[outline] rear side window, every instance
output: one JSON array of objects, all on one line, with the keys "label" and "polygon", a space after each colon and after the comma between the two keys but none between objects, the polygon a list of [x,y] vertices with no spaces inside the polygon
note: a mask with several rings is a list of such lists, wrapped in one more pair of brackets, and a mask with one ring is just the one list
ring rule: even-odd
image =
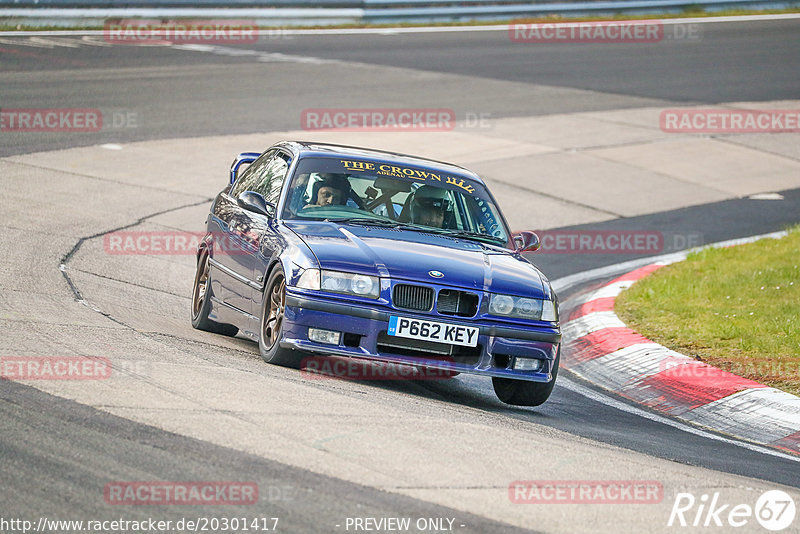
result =
[{"label": "rear side window", "polygon": [[289,167],[289,157],[277,150],[272,150],[261,156],[248,167],[243,172],[230,191],[230,195],[235,198],[245,191],[253,191],[262,195],[266,201],[277,205],[282,187]]},{"label": "rear side window", "polygon": [[289,167],[287,159],[283,154],[277,153],[274,157],[269,160],[262,170],[258,173],[258,177],[250,190],[260,193],[264,197],[266,201],[277,205],[282,187]]},{"label": "rear side window", "polygon": [[270,150],[257,159],[239,175],[239,177],[230,191],[230,195],[236,199],[243,191],[255,191],[254,187],[259,180],[259,178],[265,170],[270,161],[276,154],[277,150]]}]

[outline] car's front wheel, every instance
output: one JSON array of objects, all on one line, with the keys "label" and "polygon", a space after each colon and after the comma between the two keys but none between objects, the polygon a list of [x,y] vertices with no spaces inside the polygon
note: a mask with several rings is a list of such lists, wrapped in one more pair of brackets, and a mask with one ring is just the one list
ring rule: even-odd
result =
[{"label": "car's front wheel", "polygon": [[280,343],[283,337],[286,300],[285,277],[279,265],[272,272],[265,287],[263,296],[260,323],[259,349],[261,357],[268,363],[294,368],[298,367],[300,357],[295,351],[281,347]]},{"label": "car's front wheel", "polygon": [[229,324],[218,323],[209,319],[212,297],[208,250],[203,250],[198,258],[192,296],[191,322],[194,328],[219,334],[230,336],[235,336],[238,332],[238,328]]},{"label": "car's front wheel", "polygon": [[552,375],[552,380],[546,383],[535,382],[497,377],[492,377],[493,388],[498,398],[503,402],[507,404],[519,406],[538,406],[544,403],[549,397],[555,384],[560,360],[560,346],[554,364]]}]

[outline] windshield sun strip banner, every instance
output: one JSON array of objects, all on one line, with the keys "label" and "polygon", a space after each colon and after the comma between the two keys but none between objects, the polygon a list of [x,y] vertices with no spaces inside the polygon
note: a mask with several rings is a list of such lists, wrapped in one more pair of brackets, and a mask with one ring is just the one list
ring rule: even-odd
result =
[{"label": "windshield sun strip banner", "polygon": [[[428,184],[455,190],[478,197],[485,198],[482,186],[466,177],[449,174],[420,167],[374,160],[325,157],[309,157],[304,159],[299,163],[308,165],[312,162],[326,161],[325,168],[310,172],[324,172],[349,174],[355,176],[360,174],[377,177],[383,176],[408,181],[413,183]],[[303,164],[303,170],[297,172],[307,172],[311,171]],[[340,168],[336,170],[332,169],[331,162],[336,162],[335,166]]]}]

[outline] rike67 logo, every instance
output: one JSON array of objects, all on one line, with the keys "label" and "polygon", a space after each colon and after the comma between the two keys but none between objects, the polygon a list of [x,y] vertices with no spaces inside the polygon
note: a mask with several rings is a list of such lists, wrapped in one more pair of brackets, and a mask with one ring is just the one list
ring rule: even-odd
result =
[{"label": "rike67 logo", "polygon": [[792,525],[796,514],[796,506],[791,496],[780,490],[769,490],[760,495],[753,506],[747,504],[726,502],[717,491],[712,495],[704,494],[697,498],[692,493],[677,493],[667,524],[668,527],[677,526],[738,528],[752,523],[753,518],[764,528],[772,532],[782,531]]}]

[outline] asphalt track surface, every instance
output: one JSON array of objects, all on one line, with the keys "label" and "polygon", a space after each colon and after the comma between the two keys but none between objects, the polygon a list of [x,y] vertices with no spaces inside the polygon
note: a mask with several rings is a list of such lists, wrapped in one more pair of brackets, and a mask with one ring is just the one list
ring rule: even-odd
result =
[{"label": "asphalt track surface", "polygon": [[[0,41],[0,72],[11,73],[0,86],[0,108],[55,107],[66,100],[71,107],[100,108],[105,113],[136,113],[137,128],[113,128],[77,136],[35,135],[0,141],[0,155],[95,143],[224,134],[299,129],[299,108],[342,108],[392,106],[454,109],[459,120],[470,114],[501,118],[658,105],[747,101],[779,101],[800,95],[800,35],[796,19],[753,23],[696,25],[697,40],[669,40],[646,44],[514,43],[506,31],[427,34],[312,36],[275,34],[248,45],[216,44],[206,52],[189,53],[169,47],[105,46],[102,36],[80,39],[42,38],[32,45],[14,46],[16,37]],[[305,76],[295,73],[293,57],[347,62],[311,67]],[[377,78],[352,63],[404,69]],[[425,78],[424,72],[454,74],[448,84],[434,84]],[[520,90],[511,92],[493,82],[517,82]],[[239,50],[254,51],[248,55],[234,55]]]},{"label": "asphalt track surface", "polygon": [[[139,126],[82,135],[33,134],[22,136],[0,135],[0,156],[104,143],[297,129],[299,109],[317,107],[451,107],[459,114],[487,113],[496,118],[659,105],[790,99],[800,96],[800,21],[704,25],[702,41],[630,46],[606,45],[527,45],[510,43],[504,32],[353,36],[295,36],[201,52],[159,47],[109,47],[72,42],[81,38],[55,37],[36,47],[6,37],[0,44],[0,103],[3,108],[90,107],[137,114]],[[99,511],[112,518],[119,511],[98,505],[98,494],[107,480],[255,480],[262,488],[287,489],[290,498],[269,500],[268,516],[280,516],[287,532],[342,531],[334,527],[347,516],[398,517],[457,517],[465,532],[500,532],[520,529],[481,516],[320,474],[217,445],[159,430],[18,384],[0,382],[0,452],[3,462],[0,496],[3,516],[87,517]],[[593,389],[565,373],[565,387],[557,387],[549,402],[535,410],[511,408],[495,400],[489,383],[469,376],[450,381],[413,384],[384,383],[367,385],[381,402],[410,409],[436,401],[479,413],[489,426],[538,424],[583,438],[673,462],[800,488],[800,463],[691,433],[591,400],[569,385]],[[739,199],[593,224],[592,230],[656,228],[666,232],[701,232],[706,243],[783,229],[800,218],[800,191],[792,190],[777,204]],[[552,279],[632,258],[612,255],[551,255],[531,257]],[[305,72],[284,67],[298,62],[278,56],[230,55],[229,48],[325,59]],[[186,510],[141,508],[124,510],[126,517],[185,517]],[[438,88],[426,85],[425,71],[460,75],[460,80]],[[399,67],[390,80],[371,79],[369,65]],[[217,348],[219,361],[257,350],[243,341],[235,351]],[[491,93],[496,79],[521,84],[517,93]],[[207,508],[202,515],[252,515],[252,510]],[[485,457],[455,460],[484,462],[492,469],[491,452]],[[530,98],[524,87],[535,88],[537,98]],[[5,343],[3,353],[12,353],[15,347]],[[260,67],[270,64],[268,77]]]}]

